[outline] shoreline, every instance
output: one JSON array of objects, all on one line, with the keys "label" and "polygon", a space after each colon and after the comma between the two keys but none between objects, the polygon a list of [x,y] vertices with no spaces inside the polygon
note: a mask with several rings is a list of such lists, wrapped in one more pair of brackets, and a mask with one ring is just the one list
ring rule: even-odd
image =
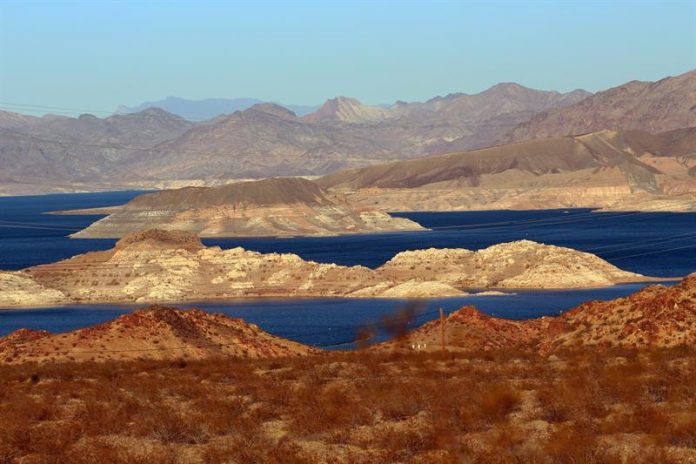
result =
[{"label": "shoreline", "polygon": [[[663,283],[679,283],[684,278],[662,277],[651,277],[644,280],[625,281],[603,286],[543,288],[510,288],[506,287],[476,288],[461,289],[465,294],[454,296],[418,297],[405,298],[401,297],[367,296],[335,296],[331,295],[305,296],[272,295],[264,296],[255,295],[231,297],[231,298],[167,300],[129,301],[117,300],[83,301],[63,302],[54,304],[5,306],[0,307],[0,312],[51,309],[69,306],[112,305],[136,306],[143,305],[187,305],[221,303],[219,304],[244,303],[254,301],[264,302],[283,301],[313,301],[324,300],[329,301],[348,300],[363,301],[367,300],[386,301],[423,301],[480,297],[513,296],[534,293],[576,292],[605,289],[627,285],[645,284],[646,286]],[[474,293],[465,293],[472,290]]]}]

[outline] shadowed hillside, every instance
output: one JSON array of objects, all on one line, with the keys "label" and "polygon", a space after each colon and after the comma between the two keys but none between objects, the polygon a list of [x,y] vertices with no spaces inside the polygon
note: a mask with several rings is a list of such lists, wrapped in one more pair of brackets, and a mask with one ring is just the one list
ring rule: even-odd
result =
[{"label": "shadowed hillside", "polygon": [[696,190],[693,169],[696,164],[696,127],[656,134],[636,131],[623,132],[605,131],[578,136],[525,141],[461,153],[388,163],[340,172],[320,178],[317,182],[324,187],[355,191],[350,198],[390,211],[415,210],[449,210],[514,208],[521,209],[560,207],[609,207],[620,208],[624,205],[649,208],[649,200],[661,199],[674,200],[676,210],[693,203]]},{"label": "shadowed hillside", "polygon": [[647,82],[633,81],[595,94],[572,105],[559,109],[550,110],[539,114],[515,128],[504,140],[518,140],[580,134],[603,130],[641,130],[656,133],[687,127],[696,126],[696,69],[674,77],[667,77],[656,82]]}]

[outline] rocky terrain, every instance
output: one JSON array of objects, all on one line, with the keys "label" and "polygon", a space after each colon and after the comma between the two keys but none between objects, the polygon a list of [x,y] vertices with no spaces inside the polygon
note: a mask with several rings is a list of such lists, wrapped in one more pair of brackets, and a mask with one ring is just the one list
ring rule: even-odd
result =
[{"label": "rocky terrain", "polygon": [[28,362],[104,361],[143,359],[199,359],[229,357],[261,358],[284,357],[310,354],[317,352],[310,347],[271,335],[254,325],[219,314],[211,314],[196,309],[188,310],[154,306],[123,315],[112,321],[91,327],[60,334],[22,329],[0,339],[0,363],[8,364]]},{"label": "rocky terrain", "polygon": [[380,353],[369,350],[270,359],[134,360],[126,362],[36,363],[0,365],[0,457],[4,462],[135,463],[204,464],[214,462],[235,462],[347,464],[384,462],[569,463],[687,463],[695,459],[696,415],[693,408],[696,356],[692,345],[675,348],[569,350],[543,357],[523,349],[473,351]]},{"label": "rocky terrain", "polygon": [[595,94],[574,104],[561,108],[545,111],[522,123],[502,140],[508,141],[581,134],[603,130],[641,130],[655,133],[696,126],[696,69],[674,77],[667,77],[656,82],[647,82],[633,81]]},{"label": "rocky terrain", "polygon": [[235,183],[218,187],[191,187],[145,194],[137,197],[122,207],[102,210],[109,215],[72,236],[78,238],[121,237],[129,233],[150,228],[191,232],[202,237],[330,235],[424,230],[420,225],[408,219],[392,217],[387,213],[363,206],[354,208],[343,195],[328,192],[311,181],[300,178],[277,178],[257,181]]},{"label": "rocky terrain", "polygon": [[19,271],[0,273],[0,307],[33,306],[86,302],[139,302],[188,301],[256,297],[375,297],[408,298],[462,296],[467,288],[572,288],[604,286],[626,281],[647,281],[651,278],[620,270],[592,255],[572,250],[525,241],[499,245],[475,252],[464,250],[425,250],[402,253],[376,270],[361,266],[350,267],[306,261],[294,254],[263,254],[238,248],[223,250],[218,247],[204,247],[195,235],[179,232],[151,230],[131,234],[121,239],[112,250],[88,253],[55,263],[36,266]]},{"label": "rocky terrain", "polygon": [[378,269],[388,277],[402,279],[417,279],[425,275],[433,280],[459,288],[571,288],[598,287],[610,285],[620,282],[643,280],[643,277],[617,268],[595,255],[567,248],[541,244],[527,240],[494,245],[478,251],[472,251],[464,249],[432,249],[400,252]]},{"label": "rocky terrain", "polygon": [[[636,348],[692,346],[696,341],[696,273],[684,278],[679,284],[669,287],[659,285],[649,286],[627,297],[606,301],[593,301],[585,303],[559,316],[519,321],[501,319],[485,315],[472,307],[466,307],[447,315],[444,324],[447,350],[484,350],[528,348],[543,354],[581,349],[590,346],[606,349],[611,347]],[[435,351],[441,349],[441,325],[439,321],[432,321],[408,334],[401,340],[389,342],[373,347],[377,350],[400,348]]]},{"label": "rocky terrain", "polygon": [[585,135],[525,141],[461,153],[388,163],[335,173],[316,180],[321,186],[346,193],[352,201],[371,205],[386,211],[423,210],[530,209],[588,207],[609,209],[668,210],[690,210],[696,208],[696,181],[693,174],[696,167],[696,127],[655,134],[639,131],[618,132],[604,131]]}]

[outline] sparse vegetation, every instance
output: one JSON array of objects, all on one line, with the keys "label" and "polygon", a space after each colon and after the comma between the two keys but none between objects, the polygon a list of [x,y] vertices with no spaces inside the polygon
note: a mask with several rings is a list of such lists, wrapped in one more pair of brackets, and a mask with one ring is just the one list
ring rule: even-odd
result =
[{"label": "sparse vegetation", "polygon": [[558,463],[685,462],[696,457],[696,353],[692,347],[641,351],[604,351],[588,350],[556,353],[548,358],[522,350],[469,353],[331,353],[291,359],[255,360],[214,359],[205,361],[182,360],[0,366],[0,463],[25,462],[134,462],[161,463],[334,462],[357,463],[406,462]]}]

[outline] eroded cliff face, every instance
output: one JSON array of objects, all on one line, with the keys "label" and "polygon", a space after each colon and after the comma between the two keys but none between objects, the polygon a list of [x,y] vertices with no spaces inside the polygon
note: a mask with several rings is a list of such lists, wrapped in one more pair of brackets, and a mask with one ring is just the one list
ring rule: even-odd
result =
[{"label": "eroded cliff face", "polygon": [[32,278],[20,272],[0,272],[0,305],[9,307],[16,306],[44,306],[61,303],[67,301],[67,296],[61,291],[43,286]]},{"label": "eroded cliff face", "polygon": [[260,253],[238,248],[223,250],[218,247],[204,247],[196,236],[180,232],[150,230],[123,237],[112,250],[88,253],[55,263],[31,267],[19,272],[0,273],[0,307],[47,305],[80,302],[159,302],[264,297],[294,298],[299,297],[382,297],[397,298],[459,296],[468,288],[498,287],[517,288],[573,288],[611,285],[617,282],[651,280],[646,277],[623,271],[592,255],[564,248],[547,246],[527,241],[498,245],[476,252],[461,249],[439,250],[435,249],[401,253],[375,270],[361,266],[344,266],[306,261],[294,254]]},{"label": "eroded cliff face", "polygon": [[366,205],[360,206],[353,205],[341,194],[328,192],[309,180],[298,178],[281,178],[232,184],[218,187],[177,189],[142,195],[120,208],[110,208],[106,211],[109,215],[72,236],[76,238],[117,238],[139,230],[155,227],[163,229],[191,232],[203,237],[270,236],[315,236],[424,230],[420,225],[408,219],[395,217]]}]

